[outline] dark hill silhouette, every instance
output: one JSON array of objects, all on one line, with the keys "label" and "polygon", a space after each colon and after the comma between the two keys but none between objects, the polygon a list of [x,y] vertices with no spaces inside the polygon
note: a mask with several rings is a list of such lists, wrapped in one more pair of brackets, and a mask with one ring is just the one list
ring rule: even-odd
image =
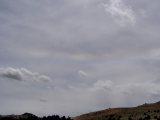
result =
[{"label": "dark hill silhouette", "polygon": [[1,114],[0,119],[1,120],[71,120],[71,118],[70,117],[66,118],[65,116],[61,117],[59,115],[45,116],[41,118],[42,117],[37,117],[36,115],[29,113],[25,113],[21,115],[10,115],[2,116]]}]

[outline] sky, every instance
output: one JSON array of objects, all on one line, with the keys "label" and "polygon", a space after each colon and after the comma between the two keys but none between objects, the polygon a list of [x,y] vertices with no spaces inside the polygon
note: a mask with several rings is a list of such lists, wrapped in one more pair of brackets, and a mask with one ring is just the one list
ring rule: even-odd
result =
[{"label": "sky", "polygon": [[54,114],[76,116],[81,114],[114,107],[130,107],[145,103],[156,102],[160,100],[160,36],[159,32],[160,30],[160,0],[149,0],[0,0],[0,109],[0,114],[21,114],[25,112],[30,112],[40,116]]}]

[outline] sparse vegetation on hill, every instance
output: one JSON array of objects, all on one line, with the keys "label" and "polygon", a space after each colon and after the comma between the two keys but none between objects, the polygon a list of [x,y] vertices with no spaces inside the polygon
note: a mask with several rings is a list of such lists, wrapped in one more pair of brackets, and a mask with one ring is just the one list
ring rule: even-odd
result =
[{"label": "sparse vegetation on hill", "polygon": [[116,108],[108,109],[100,111],[90,113],[79,116],[74,118],[74,120],[160,120],[160,102],[155,103],[149,104],[146,103],[140,106],[131,108]]}]

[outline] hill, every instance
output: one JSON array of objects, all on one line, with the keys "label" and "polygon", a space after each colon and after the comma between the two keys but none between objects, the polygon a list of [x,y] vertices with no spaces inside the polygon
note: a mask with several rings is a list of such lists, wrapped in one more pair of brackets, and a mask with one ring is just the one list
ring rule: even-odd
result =
[{"label": "hill", "polygon": [[160,102],[156,102],[158,103],[146,104],[144,104],[136,107],[128,108],[111,108],[104,110],[94,112],[78,116],[73,119],[76,120],[160,120]]},{"label": "hill", "polygon": [[[128,108],[111,108],[104,110],[94,112],[78,116],[72,119],[75,120],[160,120],[160,102],[156,102],[158,103],[154,103],[148,104],[146,103],[142,105],[136,107]],[[41,118],[34,115],[30,113],[25,113],[21,115],[0,115],[0,120],[71,120],[71,118],[70,117],[66,118],[65,116],[61,117],[57,115],[54,115],[45,117],[45,116]]]}]

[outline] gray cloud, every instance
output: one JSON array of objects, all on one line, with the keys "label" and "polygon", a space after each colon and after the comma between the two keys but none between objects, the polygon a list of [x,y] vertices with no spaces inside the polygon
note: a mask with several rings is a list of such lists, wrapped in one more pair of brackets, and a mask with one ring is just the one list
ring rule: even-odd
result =
[{"label": "gray cloud", "polygon": [[0,76],[3,77],[16,80],[20,81],[24,81],[29,80],[40,82],[40,81],[45,82],[47,82],[52,81],[50,80],[52,79],[47,76],[34,72],[32,72],[24,68],[17,69],[10,67],[6,67],[8,68],[0,68]]},{"label": "gray cloud", "polygon": [[109,90],[113,90],[115,86],[113,82],[109,80],[99,80],[95,82],[93,86],[95,86],[92,88],[97,89],[105,89],[109,91]]}]

